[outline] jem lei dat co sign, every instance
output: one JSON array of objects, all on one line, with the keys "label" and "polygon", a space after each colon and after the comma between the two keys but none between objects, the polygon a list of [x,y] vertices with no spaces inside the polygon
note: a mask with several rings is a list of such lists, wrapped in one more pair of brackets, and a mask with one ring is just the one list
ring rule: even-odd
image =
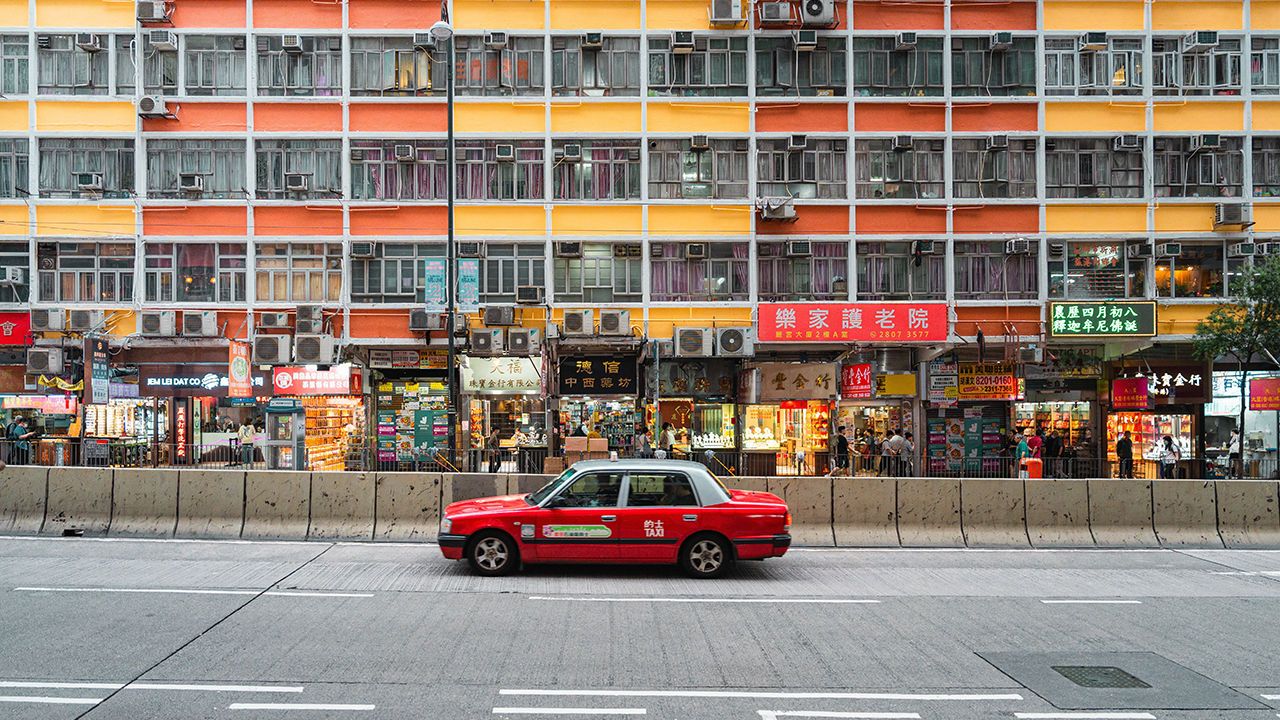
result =
[{"label": "jem lei dat co sign", "polygon": [[886,341],[903,342],[944,342],[948,336],[948,319],[946,303],[867,303],[760,303],[758,307],[758,326],[757,339],[762,342],[838,343]]}]

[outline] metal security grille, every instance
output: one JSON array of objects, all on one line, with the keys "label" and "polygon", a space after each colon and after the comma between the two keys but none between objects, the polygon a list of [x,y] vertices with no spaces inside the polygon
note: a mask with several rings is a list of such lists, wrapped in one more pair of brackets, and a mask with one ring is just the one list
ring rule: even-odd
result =
[{"label": "metal security grille", "polygon": [[1105,688],[1148,689],[1152,686],[1133,675],[1117,667],[1111,666],[1087,666],[1072,665],[1068,666],[1052,666],[1053,670],[1077,685],[1086,688]]}]

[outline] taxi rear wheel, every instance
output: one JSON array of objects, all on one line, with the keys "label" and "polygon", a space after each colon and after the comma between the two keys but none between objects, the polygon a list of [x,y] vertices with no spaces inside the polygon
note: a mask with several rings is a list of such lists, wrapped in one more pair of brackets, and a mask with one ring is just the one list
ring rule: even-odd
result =
[{"label": "taxi rear wheel", "polygon": [[727,540],[720,535],[705,534],[695,536],[686,542],[681,551],[680,558],[681,567],[690,577],[710,579],[723,575],[733,564],[732,551]]},{"label": "taxi rear wheel", "polygon": [[513,540],[506,534],[494,531],[483,531],[475,536],[467,545],[466,557],[473,571],[484,576],[501,576],[511,574],[519,565],[518,551]]}]

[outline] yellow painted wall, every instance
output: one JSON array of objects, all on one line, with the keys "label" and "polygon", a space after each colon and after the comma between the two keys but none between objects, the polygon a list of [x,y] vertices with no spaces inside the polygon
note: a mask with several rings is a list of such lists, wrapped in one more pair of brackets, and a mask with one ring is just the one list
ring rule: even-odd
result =
[{"label": "yellow painted wall", "polygon": [[717,235],[750,234],[754,219],[754,211],[749,205],[733,205],[727,203],[723,205],[708,206],[704,205],[674,205],[650,206],[648,224],[650,235]]},{"label": "yellow painted wall", "polygon": [[1112,103],[1086,102],[1047,102],[1045,108],[1045,129],[1049,132],[1095,132],[1102,131],[1125,132],[1142,132],[1146,129],[1145,108],[1141,101],[1134,100],[1129,102],[1117,101]]},{"label": "yellow painted wall", "polygon": [[1156,207],[1155,214],[1155,232],[1189,232],[1212,231],[1213,227],[1214,211],[1214,205],[1165,205]]},{"label": "yellow painted wall", "polygon": [[29,235],[29,218],[28,207],[24,204],[18,205],[6,205],[0,206],[0,235]]},{"label": "yellow painted wall", "polygon": [[610,0],[604,3],[597,0],[551,0],[551,29],[556,30],[631,30],[640,27],[640,3],[630,0]]},{"label": "yellow painted wall", "polygon": [[137,126],[138,118],[134,104],[126,102],[87,102],[65,101],[43,101],[36,104],[36,129],[42,131],[61,131],[134,132]]},{"label": "yellow painted wall", "polygon": [[642,123],[640,103],[587,103],[553,104],[551,112],[552,133],[632,132],[640,132]]},{"label": "yellow painted wall", "polygon": [[105,314],[105,325],[108,334],[117,337],[123,337],[137,333],[137,316],[132,310],[108,310]]},{"label": "yellow painted wall", "polygon": [[1050,0],[1044,3],[1044,27],[1045,31],[1064,30],[1082,31],[1097,30],[1141,30],[1144,26],[1144,17],[1143,4],[1139,2],[1073,2],[1068,0],[1058,1]]},{"label": "yellow painted wall", "polygon": [[675,307],[652,307],[649,312],[648,333],[649,338],[667,339],[673,337],[675,328],[684,326],[715,327],[752,326],[751,308],[738,307],[708,306],[694,305]]},{"label": "yellow painted wall", "polygon": [[456,0],[453,4],[453,15],[451,19],[458,30],[477,30],[484,31],[498,29],[509,30],[540,29],[544,27],[544,5],[542,0]]},{"label": "yellow painted wall", "polygon": [[1218,306],[1214,304],[1195,304],[1160,302],[1157,309],[1159,335],[1189,335],[1194,334],[1197,325],[1205,319]]},{"label": "yellow painted wall", "polygon": [[514,103],[471,103],[459,102],[455,108],[455,127],[458,133],[501,132],[545,132],[545,106],[536,102]]},{"label": "yellow painted wall", "polygon": [[649,103],[647,122],[649,132],[713,133],[718,132],[730,132],[739,133],[748,132],[750,128],[750,112],[747,104],[726,102],[708,103],[659,103]]},{"label": "yellow painted wall", "polygon": [[46,205],[37,207],[36,212],[37,223],[36,234],[43,236],[132,236],[137,234],[133,207],[84,205]]},{"label": "yellow painted wall", "polygon": [[1242,13],[1243,3],[1239,1],[1206,1],[1188,2],[1181,0],[1156,0],[1151,3],[1152,7],[1152,26],[1154,30],[1237,30],[1242,28]]},{"label": "yellow painted wall", "polygon": [[7,26],[24,26],[28,25],[28,4],[27,0],[0,0],[0,25]]},{"label": "yellow painted wall", "polygon": [[1252,124],[1254,130],[1272,131],[1280,130],[1280,102],[1260,102],[1255,100],[1252,110]]},{"label": "yellow painted wall", "polygon": [[1253,206],[1253,212],[1255,224],[1253,230],[1256,232],[1280,232],[1280,205],[1255,202]]},{"label": "yellow painted wall", "polygon": [[[649,30],[674,29],[700,30],[711,27],[709,20],[709,4],[704,0],[650,0],[646,3],[647,15],[647,26]],[[752,4],[748,2],[743,3],[744,13],[748,12]]]},{"label": "yellow painted wall", "polygon": [[[533,306],[521,306],[516,314],[519,325],[526,328],[536,328],[545,332],[545,328],[548,321],[546,308]],[[545,343],[545,334],[543,340]]]},{"label": "yellow painted wall", "polygon": [[1046,208],[1046,232],[1051,234],[1084,233],[1142,233],[1146,231],[1147,223],[1147,210],[1145,205],[1053,205]]},{"label": "yellow painted wall", "polygon": [[545,231],[545,211],[542,206],[457,206],[455,213],[455,225],[457,234],[474,235],[542,235]]},{"label": "yellow painted wall", "polygon": [[580,205],[555,205],[552,211],[552,233],[558,235],[639,235],[642,231],[642,207],[634,205],[621,205],[617,206],[603,205],[592,206]]},{"label": "yellow painted wall", "polygon": [[1154,106],[1154,129],[1158,132],[1199,132],[1208,131],[1219,132],[1243,130],[1243,104],[1234,102],[1224,103],[1191,101],[1184,103],[1171,103],[1165,104],[1157,102]]},{"label": "yellow painted wall", "polygon": [[28,108],[28,103],[20,100],[15,102],[0,102],[0,130],[9,131],[25,132],[29,129]]},{"label": "yellow painted wall", "polygon": [[1251,27],[1256,32],[1262,30],[1275,30],[1280,29],[1280,1],[1272,0],[1252,0],[1250,13]]},{"label": "yellow painted wall", "polygon": [[136,26],[136,16],[135,3],[118,0],[36,0],[36,24],[40,27],[105,28],[118,28],[132,31]]}]

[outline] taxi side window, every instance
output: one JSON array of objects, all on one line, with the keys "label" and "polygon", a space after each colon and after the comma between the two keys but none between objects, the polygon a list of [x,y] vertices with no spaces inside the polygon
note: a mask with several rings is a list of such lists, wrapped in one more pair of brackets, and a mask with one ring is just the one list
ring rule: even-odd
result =
[{"label": "taxi side window", "polygon": [[553,502],[553,507],[575,507],[580,508],[617,507],[622,481],[622,473],[588,473],[574,480]]},{"label": "taxi side window", "polygon": [[683,475],[671,473],[631,473],[627,507],[676,506],[696,506],[698,503],[689,478]]}]

